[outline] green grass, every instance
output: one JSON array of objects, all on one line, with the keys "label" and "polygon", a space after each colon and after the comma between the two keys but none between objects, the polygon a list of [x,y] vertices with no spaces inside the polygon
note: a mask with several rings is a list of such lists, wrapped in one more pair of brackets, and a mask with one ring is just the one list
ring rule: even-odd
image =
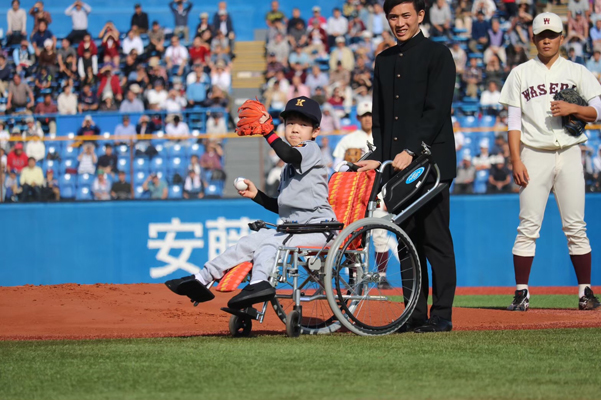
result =
[{"label": "green grass", "polygon": [[[455,296],[453,307],[480,308],[492,308],[505,309],[513,301],[513,296],[507,295],[460,295],[462,296]],[[534,295],[530,301],[530,309],[576,309],[578,305],[578,300],[576,295]],[[393,296],[398,301],[403,301],[402,296]],[[429,296],[429,305],[433,301]]]},{"label": "green grass", "polygon": [[207,337],[125,340],[12,342],[0,342],[0,399],[312,399],[365,399],[601,399],[601,364],[599,360],[601,329],[463,332],[425,335],[407,334],[368,338],[347,334],[291,339],[281,336],[263,336],[247,339],[234,339],[227,337]]}]

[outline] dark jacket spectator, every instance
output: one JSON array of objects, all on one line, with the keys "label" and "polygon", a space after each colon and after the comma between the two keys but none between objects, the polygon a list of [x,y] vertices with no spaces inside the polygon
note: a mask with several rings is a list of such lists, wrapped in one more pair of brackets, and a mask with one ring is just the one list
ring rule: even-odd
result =
[{"label": "dark jacket spectator", "polygon": [[142,8],[140,4],[136,4],[134,7],[135,11],[133,15],[132,15],[130,27],[137,26],[139,33],[146,33],[149,29],[149,25],[148,14],[142,11]]}]

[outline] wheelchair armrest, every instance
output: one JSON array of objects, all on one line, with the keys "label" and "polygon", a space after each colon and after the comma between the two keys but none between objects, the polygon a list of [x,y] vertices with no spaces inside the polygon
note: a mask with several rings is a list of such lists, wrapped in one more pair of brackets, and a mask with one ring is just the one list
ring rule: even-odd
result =
[{"label": "wheelchair armrest", "polygon": [[292,234],[322,233],[329,233],[333,231],[341,230],[344,228],[344,224],[336,221],[323,221],[325,222],[311,224],[287,223],[281,224],[277,226],[277,232]]},{"label": "wheelchair armrest", "polygon": [[276,225],[274,224],[268,223],[259,219],[248,224],[250,230],[258,232],[261,229],[265,228],[276,227]]}]

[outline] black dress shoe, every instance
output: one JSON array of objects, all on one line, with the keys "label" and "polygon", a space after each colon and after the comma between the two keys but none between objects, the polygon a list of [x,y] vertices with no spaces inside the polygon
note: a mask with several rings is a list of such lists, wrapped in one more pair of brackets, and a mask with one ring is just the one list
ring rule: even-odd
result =
[{"label": "black dress shoe", "polygon": [[414,330],[415,333],[419,333],[442,332],[447,332],[452,330],[452,322],[435,315],[426,321],[423,325],[416,328]]},{"label": "black dress shoe", "polygon": [[425,324],[426,320],[424,319],[410,319],[395,332],[397,333],[403,333],[412,332],[418,327],[420,327]]},{"label": "black dress shoe", "polygon": [[267,281],[262,281],[257,283],[248,285],[237,295],[232,298],[228,303],[228,307],[234,309],[243,309],[251,306],[254,304],[271,300],[275,297],[276,291],[274,287]]},{"label": "black dress shoe", "polygon": [[190,298],[194,302],[205,302],[211,300],[216,296],[204,285],[202,283],[195,279],[194,275],[168,281],[164,283],[171,291],[179,295],[186,296]]}]

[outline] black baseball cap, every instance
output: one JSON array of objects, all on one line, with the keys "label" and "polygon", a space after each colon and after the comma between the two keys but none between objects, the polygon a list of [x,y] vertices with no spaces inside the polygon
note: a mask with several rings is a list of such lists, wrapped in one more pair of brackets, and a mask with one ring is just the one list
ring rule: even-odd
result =
[{"label": "black baseball cap", "polygon": [[283,119],[292,112],[296,112],[305,116],[319,125],[321,121],[322,116],[320,106],[316,101],[306,97],[307,96],[301,96],[292,99],[287,102],[285,110],[280,114]]}]

